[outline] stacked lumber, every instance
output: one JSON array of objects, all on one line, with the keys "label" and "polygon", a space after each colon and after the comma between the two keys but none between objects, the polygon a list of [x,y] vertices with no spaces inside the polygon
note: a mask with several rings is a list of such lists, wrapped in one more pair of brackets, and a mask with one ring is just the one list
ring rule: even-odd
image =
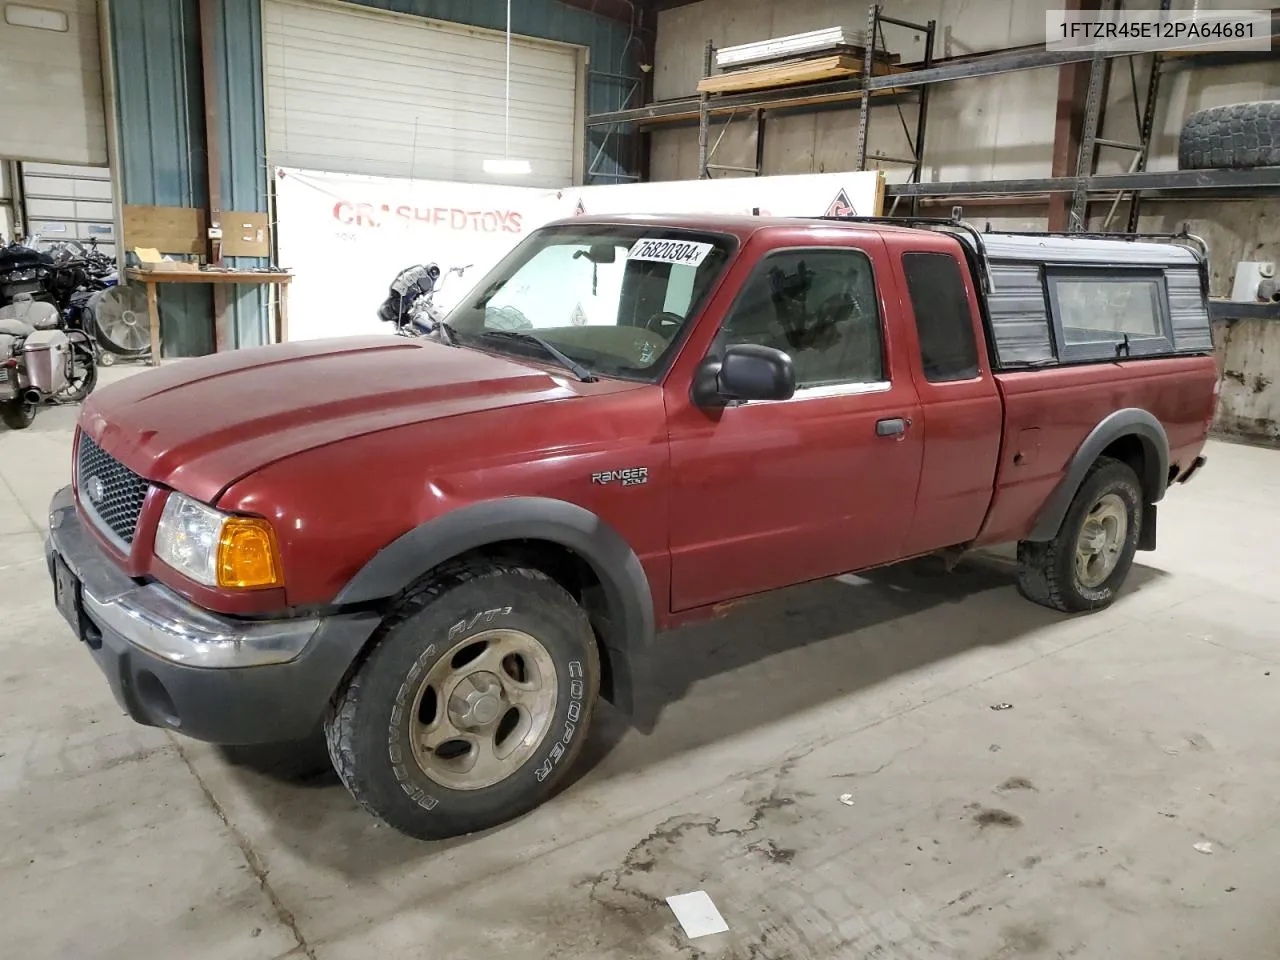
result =
[{"label": "stacked lumber", "polygon": [[[698,83],[697,92],[712,94],[739,92],[799,85],[860,75],[863,68],[862,55],[836,54],[729,72],[705,78]],[[876,59],[873,63],[873,76],[895,72],[905,72],[907,68]]]},{"label": "stacked lumber", "polygon": [[[743,92],[841,79],[862,74],[866,51],[864,33],[845,27],[832,27],[806,33],[723,48],[716,52],[716,64],[725,72],[702,79],[697,88],[699,93],[714,94]],[[873,73],[880,74],[897,71],[898,56],[879,51],[873,51]]]}]

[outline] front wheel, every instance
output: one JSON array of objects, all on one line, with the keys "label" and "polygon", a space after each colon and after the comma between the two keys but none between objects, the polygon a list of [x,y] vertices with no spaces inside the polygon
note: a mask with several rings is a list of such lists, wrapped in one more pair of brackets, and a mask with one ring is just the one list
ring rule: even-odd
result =
[{"label": "front wheel", "polygon": [[1066,612],[1079,612],[1107,607],[1114,601],[1131,568],[1140,534],[1144,500],[1140,483],[1132,468],[1120,461],[1102,457],[1091,468],[1071,504],[1056,536],[1048,542],[1021,541],[1018,546],[1019,588],[1023,595],[1039,604]]},{"label": "front wheel", "polygon": [[600,666],[594,634],[583,610],[563,588],[538,571],[499,563],[451,568],[409,596],[391,617],[372,652],[334,699],[324,725],[334,767],[351,794],[371,813],[404,833],[422,839],[440,839],[494,827],[536,807],[554,793],[585,742],[599,684]]}]

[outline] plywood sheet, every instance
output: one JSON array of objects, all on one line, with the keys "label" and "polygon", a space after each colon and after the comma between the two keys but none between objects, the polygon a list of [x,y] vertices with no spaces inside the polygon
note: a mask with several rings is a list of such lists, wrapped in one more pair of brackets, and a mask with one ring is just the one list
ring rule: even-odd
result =
[{"label": "plywood sheet", "polygon": [[[699,93],[719,93],[742,92],[841,79],[862,74],[863,59],[851,55],[839,54],[720,74],[700,80],[697,88]],[[877,61],[873,65],[873,76],[892,72],[902,72],[905,68]]]},{"label": "plywood sheet", "polygon": [[125,205],[123,209],[124,246],[129,249],[140,247],[156,248],[160,253],[199,255],[207,251],[207,235],[204,210],[197,208],[162,206]]},{"label": "plywood sheet", "polygon": [[223,213],[221,219],[223,235],[222,244],[223,256],[271,257],[271,247],[268,214],[256,212],[240,212],[232,211]]}]

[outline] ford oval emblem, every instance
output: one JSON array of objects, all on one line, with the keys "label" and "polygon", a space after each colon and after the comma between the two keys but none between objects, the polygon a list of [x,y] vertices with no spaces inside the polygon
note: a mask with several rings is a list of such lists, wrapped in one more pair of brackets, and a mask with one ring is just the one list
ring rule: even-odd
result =
[{"label": "ford oval emblem", "polygon": [[85,484],[85,489],[89,499],[93,504],[99,504],[105,495],[105,486],[101,479],[96,476],[88,478]]}]

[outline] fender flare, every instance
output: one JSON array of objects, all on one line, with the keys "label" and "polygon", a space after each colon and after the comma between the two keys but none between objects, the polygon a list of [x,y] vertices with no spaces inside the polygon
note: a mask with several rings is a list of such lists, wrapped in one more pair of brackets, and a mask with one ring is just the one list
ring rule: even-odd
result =
[{"label": "fender flare", "polygon": [[544,540],[571,550],[591,567],[603,587],[611,628],[601,643],[618,656],[607,656],[614,703],[626,711],[633,705],[631,657],[649,648],[656,631],[654,606],[648,578],[635,552],[618,532],[585,508],[560,500],[536,497],[511,497],[471,504],[425,522],[397,538],[374,555],[341,590],[335,600],[338,605],[364,604],[392,598],[432,569],[460,555],[496,543],[517,540]]},{"label": "fender flare", "polygon": [[1147,411],[1139,408],[1125,408],[1112,413],[1097,424],[1081,444],[1066,467],[1064,476],[1043,505],[1032,530],[1024,539],[1035,542],[1049,541],[1056,535],[1075,496],[1090,469],[1105,449],[1115,441],[1127,436],[1135,436],[1142,444],[1145,455],[1144,475],[1140,477],[1147,500],[1153,504],[1161,500],[1168,486],[1170,451],[1167,434],[1157,418]]}]

